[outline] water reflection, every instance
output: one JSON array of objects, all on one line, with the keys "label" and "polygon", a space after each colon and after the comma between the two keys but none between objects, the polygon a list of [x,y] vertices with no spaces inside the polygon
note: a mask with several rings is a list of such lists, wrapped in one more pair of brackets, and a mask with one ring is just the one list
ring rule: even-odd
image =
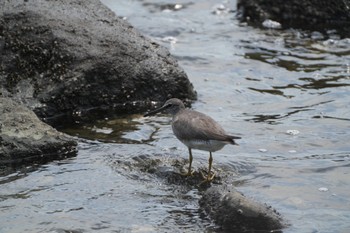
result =
[{"label": "water reflection", "polygon": [[342,76],[332,77],[323,77],[319,79],[312,77],[299,78],[299,80],[306,82],[308,83],[304,84],[302,84],[299,86],[305,89],[311,89],[316,90],[328,88],[343,87],[350,86],[350,81],[344,78],[346,78],[347,77],[340,75]]},{"label": "water reflection", "polygon": [[[284,123],[281,121],[285,118],[287,118],[295,114],[297,114],[305,111],[309,111],[312,110],[307,108],[309,108],[307,105],[306,107],[300,108],[297,110],[291,111],[284,114],[283,115],[279,114],[262,114],[254,115],[254,117],[245,119],[247,121],[252,121],[257,123],[262,122],[264,122],[270,124],[280,124]],[[249,116],[248,113],[243,113],[243,115],[248,116]],[[293,107],[290,109],[296,108],[298,107]]]},{"label": "water reflection", "polygon": [[259,89],[251,87],[248,89],[255,91],[257,91],[261,93],[266,93],[275,95],[279,95],[287,97],[288,96],[285,96],[283,92],[279,90],[273,89]]},{"label": "water reflection", "polygon": [[67,128],[63,128],[62,131],[74,136],[81,138],[92,140],[97,140],[101,142],[110,143],[147,143],[156,129],[149,124],[145,124],[145,119],[140,115],[129,115],[125,116],[119,116],[113,117],[106,119],[97,121],[92,124],[80,124],[73,126],[68,126]]}]

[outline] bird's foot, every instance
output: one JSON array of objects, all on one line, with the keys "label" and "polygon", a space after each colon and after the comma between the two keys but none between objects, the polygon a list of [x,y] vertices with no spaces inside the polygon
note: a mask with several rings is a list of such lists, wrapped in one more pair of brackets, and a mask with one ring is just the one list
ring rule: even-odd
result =
[{"label": "bird's foot", "polygon": [[214,178],[215,177],[215,173],[213,172],[211,175],[210,173],[206,176],[204,175],[202,171],[201,172],[200,171],[201,175],[203,178],[204,179],[200,184],[206,183],[210,183]]},{"label": "bird's foot", "polygon": [[188,170],[188,172],[181,173],[182,176],[193,176],[194,175],[194,171],[190,170]]}]

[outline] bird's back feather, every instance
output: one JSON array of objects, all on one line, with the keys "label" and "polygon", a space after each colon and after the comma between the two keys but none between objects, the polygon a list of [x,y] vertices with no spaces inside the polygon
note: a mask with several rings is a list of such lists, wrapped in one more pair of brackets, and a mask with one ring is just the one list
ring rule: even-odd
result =
[{"label": "bird's back feather", "polygon": [[184,110],[175,115],[173,119],[172,126],[174,133],[178,139],[183,140],[201,140],[206,141],[213,140],[220,141],[232,144],[236,144],[234,139],[240,139],[240,137],[235,136],[227,135],[223,128],[214,120],[210,117],[202,113],[188,109],[184,109]]}]

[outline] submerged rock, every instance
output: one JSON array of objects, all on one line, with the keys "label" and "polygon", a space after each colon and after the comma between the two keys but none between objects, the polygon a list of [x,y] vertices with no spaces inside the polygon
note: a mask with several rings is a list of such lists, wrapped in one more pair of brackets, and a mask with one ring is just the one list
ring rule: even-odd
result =
[{"label": "submerged rock", "polygon": [[265,230],[263,231],[279,230],[285,227],[285,225],[280,215],[272,207],[257,202],[244,196],[244,195],[232,188],[228,188],[225,186],[218,186],[216,185],[206,190],[201,198],[200,203],[201,208],[219,225],[226,231],[230,232],[237,231],[252,231]]},{"label": "submerged rock", "polygon": [[287,226],[282,217],[278,212],[271,207],[248,198],[233,188],[230,188],[225,184],[232,183],[235,176],[233,171],[230,171],[216,167],[220,171],[216,176],[212,183],[203,182],[202,172],[205,172],[207,164],[201,164],[199,169],[194,168],[194,172],[193,176],[186,176],[180,175],[188,168],[188,160],[181,158],[173,158],[169,155],[153,155],[149,156],[145,155],[136,156],[131,159],[116,159],[114,154],[112,159],[115,168],[125,171],[125,167],[130,171],[137,171],[133,174],[138,180],[141,177],[151,180],[156,178],[162,180],[176,192],[182,192],[186,193],[195,188],[199,190],[199,197],[200,211],[209,217],[226,232],[242,232],[246,231],[250,232],[259,231],[268,231],[277,230],[275,232]]},{"label": "submerged rock", "polygon": [[243,21],[247,21],[253,24],[260,26],[267,20],[271,20],[280,23],[283,28],[294,28],[319,31],[324,32],[335,29],[344,36],[349,36],[350,26],[350,13],[349,9],[350,5],[350,0],[336,0],[332,1],[324,0],[306,0],[302,1],[296,0],[289,1],[279,0],[238,0],[237,5],[239,16]]},{"label": "submerged rock", "polygon": [[109,113],[126,113],[139,112],[150,108],[151,100],[162,102],[171,97],[176,97],[184,99],[196,99],[196,94],[183,69],[179,67],[177,61],[172,57],[167,49],[148,39],[143,36],[127,22],[119,18],[109,9],[100,2],[93,0],[41,0],[33,1],[13,0],[1,2],[0,16],[0,95],[18,99],[25,104],[33,109],[38,116],[48,122],[55,124],[70,121],[83,121],[105,116]]},{"label": "submerged rock", "polygon": [[76,155],[76,148],[77,144],[73,138],[71,138],[64,134],[59,132],[50,126],[44,123],[30,110],[26,107],[7,98],[0,97],[0,174],[6,173],[10,166],[26,163],[38,162],[40,163],[60,158],[64,158]]}]

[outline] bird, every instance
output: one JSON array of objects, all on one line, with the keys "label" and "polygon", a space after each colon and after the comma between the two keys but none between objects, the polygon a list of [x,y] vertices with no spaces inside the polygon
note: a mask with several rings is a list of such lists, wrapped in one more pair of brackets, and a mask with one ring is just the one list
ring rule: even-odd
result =
[{"label": "bird", "polygon": [[211,174],[213,158],[212,153],[222,149],[226,144],[238,145],[235,141],[235,139],[241,139],[241,137],[229,135],[225,131],[214,119],[207,115],[197,111],[186,108],[183,102],[179,99],[175,98],[171,98],[165,102],[163,106],[159,108],[149,112],[144,115],[146,117],[154,115],[160,112],[165,112],[172,115],[172,129],[177,139],[187,146],[189,154],[189,163],[188,172],[183,174],[186,176],[192,176],[194,172],[192,170],[192,163],[193,159],[192,152],[192,148],[209,152],[209,161],[208,172],[206,177],[202,174],[205,182],[210,182],[215,178],[215,173]]}]

